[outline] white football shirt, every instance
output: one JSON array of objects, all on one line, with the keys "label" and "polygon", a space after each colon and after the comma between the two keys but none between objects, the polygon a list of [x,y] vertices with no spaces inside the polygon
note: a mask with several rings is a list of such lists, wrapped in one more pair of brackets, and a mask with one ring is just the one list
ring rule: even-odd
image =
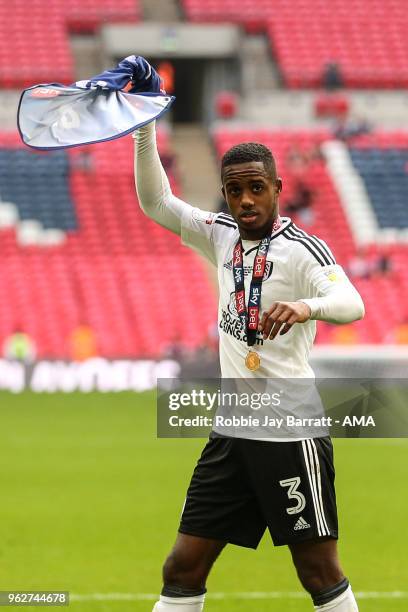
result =
[{"label": "white football shirt", "polygon": [[[307,360],[316,334],[316,320],[310,320],[303,324],[295,324],[289,332],[282,336],[278,334],[273,340],[263,340],[261,332],[257,334],[256,343],[252,348],[258,352],[261,360],[261,367],[252,373],[244,364],[248,349],[245,331],[237,314],[235,304],[235,289],[232,268],[233,250],[239,238],[238,226],[230,215],[209,213],[196,208],[186,207],[181,222],[181,235],[183,243],[193,248],[217,266],[219,290],[218,324],[220,336],[220,360],[222,377],[230,378],[249,377],[294,378],[315,376]],[[323,241],[302,231],[288,218],[283,218],[282,226],[272,235],[267,258],[262,288],[260,313],[270,308],[274,301],[295,301],[327,295],[341,283],[350,284],[341,266],[337,265],[329,248]],[[244,257],[245,295],[247,305],[254,260],[259,242],[243,240]]]},{"label": "white football shirt", "polygon": [[[223,213],[212,213],[196,208],[174,196],[157,151],[154,124],[149,124],[135,133],[135,180],[141,208],[153,220],[180,236],[184,244],[193,248],[217,266],[220,296],[218,318],[220,334],[220,358],[222,379],[232,379],[241,385],[262,384],[261,379],[271,386],[279,384],[282,379],[298,379],[293,395],[291,388],[285,399],[285,407],[293,406],[296,412],[299,405],[311,416],[318,405],[314,389],[310,394],[307,379],[314,376],[308,361],[316,330],[316,319],[340,323],[347,323],[362,317],[364,313],[363,302],[324,242],[296,227],[289,218],[284,218],[282,226],[273,234],[268,251],[261,297],[261,312],[269,309],[274,301],[304,301],[311,307],[312,319],[302,324],[295,324],[288,333],[265,342],[259,333],[253,349],[260,354],[261,366],[257,371],[250,371],[244,363],[248,348],[244,329],[236,313],[232,264],[233,250],[239,238],[238,227],[231,215]],[[248,301],[253,264],[259,241],[243,240],[243,258],[246,300]],[[303,386],[306,390],[299,399],[299,389]],[[306,437],[301,431],[298,440]],[[223,387],[229,382],[224,380]],[[256,427],[256,436],[260,433]],[[290,432],[292,441],[294,432]]]}]

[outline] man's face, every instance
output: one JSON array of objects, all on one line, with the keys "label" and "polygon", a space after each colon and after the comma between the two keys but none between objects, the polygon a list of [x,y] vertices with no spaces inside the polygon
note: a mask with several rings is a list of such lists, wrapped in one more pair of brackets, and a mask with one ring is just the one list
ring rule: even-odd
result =
[{"label": "man's face", "polygon": [[272,178],[265,169],[263,162],[249,162],[226,166],[224,170],[222,191],[232,215],[237,223],[242,237],[246,239],[261,239],[271,230],[273,223],[278,215],[278,196],[281,189],[281,180]]}]

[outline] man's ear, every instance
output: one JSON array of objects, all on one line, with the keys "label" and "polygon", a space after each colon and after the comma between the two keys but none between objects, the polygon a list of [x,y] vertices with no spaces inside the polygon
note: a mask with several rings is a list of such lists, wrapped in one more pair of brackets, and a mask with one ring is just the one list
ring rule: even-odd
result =
[{"label": "man's ear", "polygon": [[225,191],[224,186],[222,186],[221,189],[222,194],[225,200],[226,200]]},{"label": "man's ear", "polygon": [[281,192],[283,187],[282,180],[279,176],[276,180],[276,184],[278,193],[280,193]]}]

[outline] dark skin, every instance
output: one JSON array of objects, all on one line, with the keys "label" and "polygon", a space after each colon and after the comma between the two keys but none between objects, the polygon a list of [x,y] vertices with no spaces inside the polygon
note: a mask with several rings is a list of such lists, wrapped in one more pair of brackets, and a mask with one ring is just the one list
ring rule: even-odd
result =
[{"label": "dark skin", "polygon": [[[206,580],[215,561],[228,542],[178,533],[174,546],[163,567],[163,581],[165,585],[198,591],[205,588]],[[329,538],[320,538],[318,539],[289,545],[290,550],[295,568],[300,581],[305,590],[312,594],[335,585],[343,579],[344,575],[339,564],[336,540]]]},{"label": "dark skin", "polygon": [[[281,180],[268,174],[262,162],[244,163],[225,167],[222,191],[232,214],[238,225],[241,237],[247,240],[260,240],[270,232],[278,214],[278,199],[282,186]],[[174,546],[163,567],[163,580],[165,585],[197,590],[203,589],[212,565],[228,542],[179,533]],[[336,540],[327,537],[289,545],[289,547],[300,582],[307,591],[312,594],[335,585],[345,578],[339,564]],[[281,334],[288,332],[293,324],[307,321],[311,317],[308,305],[297,302],[275,302],[268,311],[263,314],[259,327],[265,338],[274,338],[281,329]],[[248,213],[245,221],[243,213]],[[251,218],[250,212],[254,213]]]},{"label": "dark skin", "polygon": [[[279,195],[282,190],[282,180],[267,171],[262,161],[229,165],[224,169],[222,191],[234,220],[237,222],[241,239],[258,241],[270,234],[273,225],[279,214]],[[304,323],[310,319],[311,313],[309,306],[301,302],[277,302],[272,304],[268,311],[264,312],[259,323],[258,330],[263,333],[263,338],[273,340],[277,334],[283,335],[287,333],[295,323]]]}]

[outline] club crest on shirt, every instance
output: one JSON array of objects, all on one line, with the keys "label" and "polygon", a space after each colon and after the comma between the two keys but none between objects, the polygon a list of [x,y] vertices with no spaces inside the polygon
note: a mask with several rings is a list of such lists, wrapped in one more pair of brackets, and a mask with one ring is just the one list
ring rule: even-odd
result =
[{"label": "club crest on shirt", "polygon": [[197,221],[202,222],[209,225],[213,223],[217,215],[216,214],[211,212],[198,209],[194,209],[192,212],[192,217]]}]

